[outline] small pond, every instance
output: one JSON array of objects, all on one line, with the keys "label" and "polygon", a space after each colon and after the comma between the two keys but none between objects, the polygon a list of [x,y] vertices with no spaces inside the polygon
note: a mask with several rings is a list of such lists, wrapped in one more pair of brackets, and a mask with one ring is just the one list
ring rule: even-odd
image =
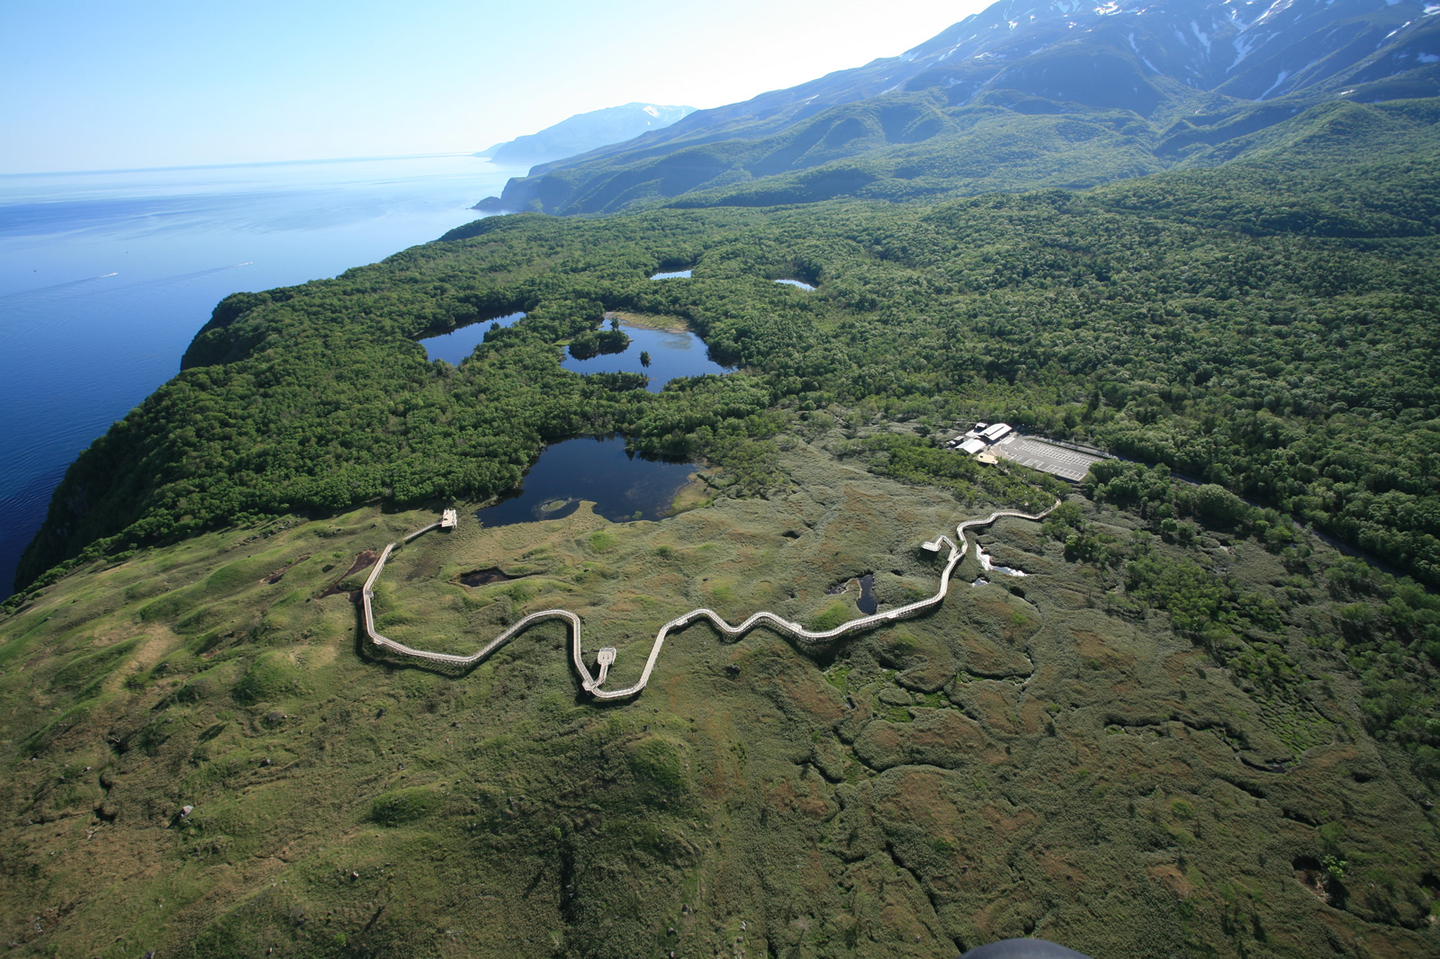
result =
[{"label": "small pond", "polygon": [[857,608],[866,615],[874,615],[878,608],[878,601],[874,592],[874,572],[870,571],[849,579],[840,581],[830,586],[826,591],[826,595],[841,595],[849,592],[851,583],[859,582],[859,594],[856,598]]},{"label": "small pond", "polygon": [[[624,372],[642,373],[651,377],[647,389],[651,392],[659,392],[664,384],[677,377],[727,373],[731,370],[713,361],[704,342],[693,333],[659,330],[637,327],[622,323],[620,327],[632,340],[623,352],[596,356],[582,360],[576,359],[567,352],[562,361],[562,367],[581,374]],[[641,353],[649,354],[649,365],[642,364]]]},{"label": "small pond", "polygon": [[805,291],[813,291],[817,288],[813,285],[796,279],[777,279],[773,282],[780,284],[790,285]]},{"label": "small pond", "polygon": [[535,465],[525,474],[519,494],[476,512],[476,517],[487,527],[561,518],[574,512],[582,499],[594,502],[596,513],[616,523],[638,519],[657,520],[664,517],[675,496],[696,468],[693,464],[656,461],[627,453],[623,437],[601,439],[579,438],[556,443],[544,450]]},{"label": "small pond", "polygon": [[516,312],[496,319],[474,323],[459,328],[447,334],[427,338],[420,341],[426,349],[430,362],[441,359],[457,366],[471,355],[476,347],[482,343],[485,335],[495,326],[508,327],[524,318],[526,314],[522,312]]},{"label": "small pond", "polygon": [[487,569],[477,570],[461,575],[458,580],[461,584],[472,587],[512,581],[518,577],[511,576],[505,573],[497,567],[492,567]]},{"label": "small pond", "polygon": [[874,593],[874,573],[867,573],[860,578],[861,593],[857,600],[857,606],[861,612],[867,615],[872,615],[876,613],[878,606]]},{"label": "small pond", "polygon": [[684,278],[691,278],[693,270],[689,269],[676,271],[658,272],[650,277],[651,280],[662,280]]}]

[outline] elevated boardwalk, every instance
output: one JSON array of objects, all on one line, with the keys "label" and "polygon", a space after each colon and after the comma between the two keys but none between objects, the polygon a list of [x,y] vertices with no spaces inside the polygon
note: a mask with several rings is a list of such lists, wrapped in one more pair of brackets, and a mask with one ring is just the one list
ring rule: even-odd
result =
[{"label": "elevated boardwalk", "polygon": [[[966,530],[988,525],[1003,517],[1039,521],[1059,505],[1058,501],[1038,515],[1009,510],[996,511],[986,518],[963,521],[956,528],[955,541],[943,534],[922,546],[935,553],[948,544],[949,552],[935,595],[897,608],[852,620],[827,631],[810,631],[769,611],[758,612],[734,627],[709,608],[694,609],[664,624],[658,632],[638,682],[622,689],[602,689],[617,652],[609,646],[598,651],[598,676],[592,673],[584,661],[581,620],[575,613],[560,609],[541,610],[524,617],[470,656],[418,650],[390,639],[375,631],[372,590],[391,554],[401,543],[390,543],[377,560],[362,589],[362,607],[365,633],[375,649],[459,670],[476,666],[536,623],[554,619],[568,623],[572,664],[584,690],[598,700],[620,700],[638,695],[647,686],[667,637],[674,631],[682,630],[700,619],[708,621],[722,634],[735,640],[762,625],[803,645],[824,645],[850,635],[916,616],[940,605],[945,599],[953,571],[970,550]],[[404,543],[442,524],[437,522],[405,536]]]}]

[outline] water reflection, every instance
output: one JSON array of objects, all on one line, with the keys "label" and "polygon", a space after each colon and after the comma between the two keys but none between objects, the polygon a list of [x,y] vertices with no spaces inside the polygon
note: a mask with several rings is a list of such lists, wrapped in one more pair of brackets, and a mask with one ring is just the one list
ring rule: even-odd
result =
[{"label": "water reflection", "polygon": [[520,493],[497,504],[477,511],[476,516],[487,527],[560,518],[573,514],[583,499],[596,503],[595,513],[617,523],[639,519],[658,520],[668,512],[675,496],[695,469],[694,464],[657,461],[629,454],[621,436],[601,439],[581,438],[560,442],[548,447],[524,477]]},{"label": "water reflection", "polygon": [[712,360],[704,342],[695,334],[684,331],[669,331],[637,327],[622,323],[620,328],[632,338],[629,346],[621,353],[599,355],[583,360],[576,359],[567,353],[561,363],[564,368],[583,374],[622,372],[642,373],[650,377],[649,392],[659,392],[664,384],[677,377],[727,373],[731,370]]},{"label": "water reflection", "polygon": [[874,594],[874,573],[866,573],[860,579],[861,594],[857,599],[857,606],[861,612],[867,615],[873,615],[877,610],[878,604]]},{"label": "water reflection", "polygon": [[441,358],[456,366],[471,355],[476,347],[483,342],[485,334],[497,325],[502,328],[509,327],[525,317],[525,312],[516,312],[496,319],[470,324],[443,335],[431,337],[420,341],[425,348],[431,362]]}]

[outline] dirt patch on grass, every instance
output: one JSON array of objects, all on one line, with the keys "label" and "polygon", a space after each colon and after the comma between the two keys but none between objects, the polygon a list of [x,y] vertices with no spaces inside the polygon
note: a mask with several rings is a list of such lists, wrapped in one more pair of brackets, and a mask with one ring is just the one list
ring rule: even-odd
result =
[{"label": "dirt patch on grass", "polygon": [[1040,698],[1032,697],[1027,699],[1019,707],[1020,724],[1024,733],[1033,735],[1046,729],[1052,722],[1052,717],[1045,707],[1046,705]]},{"label": "dirt patch on grass", "polygon": [[259,580],[259,585],[273,585],[278,583],[286,573],[302,562],[309,558],[309,554],[304,554],[293,561]]},{"label": "dirt patch on grass", "polygon": [[837,689],[825,682],[818,672],[811,674],[797,670],[786,670],[774,677],[773,682],[785,700],[821,724],[828,725],[840,720],[844,714],[844,707]]},{"label": "dirt patch on grass", "polygon": [[707,475],[714,475],[717,471],[707,470],[690,474],[685,485],[676,492],[666,515],[673,516],[710,505],[714,498],[715,492],[706,478]]},{"label": "dirt patch on grass", "polygon": [[1194,886],[1176,865],[1168,864],[1150,866],[1145,873],[1171,891],[1180,899],[1188,899],[1194,893]]},{"label": "dirt patch on grass", "polygon": [[157,624],[143,627],[136,631],[137,635],[145,638],[135,651],[133,657],[133,666],[138,669],[150,669],[166,654],[172,650],[178,641],[178,637],[169,629],[162,625]]},{"label": "dirt patch on grass", "polygon": [[301,668],[310,669],[317,669],[329,665],[336,657],[339,651],[339,645],[308,645],[293,648],[287,651],[287,658]]},{"label": "dirt patch on grass", "polygon": [[1036,860],[1041,869],[1053,880],[1064,884],[1072,889],[1082,888],[1089,884],[1089,876],[1073,862],[1068,860],[1053,850],[1037,850]]},{"label": "dirt patch on grass", "polygon": [[991,679],[1020,678],[1028,677],[1034,670],[1034,665],[1028,656],[1017,650],[1003,647],[979,636],[968,636],[965,645],[965,657],[967,670],[976,675]]},{"label": "dirt patch on grass", "polygon": [[1208,665],[1208,661],[1203,653],[1195,651],[1187,651],[1167,657],[1163,663],[1163,668],[1167,676],[1173,681],[1179,681],[1183,678],[1195,675],[1196,667]]},{"label": "dirt patch on grass", "polygon": [[1070,629],[1074,641],[1073,650],[1082,660],[1096,664],[1105,669],[1132,669],[1137,661],[1135,656],[1120,651],[1106,638],[1091,630]]},{"label": "dirt patch on grass", "polygon": [[872,722],[864,729],[854,745],[856,753],[867,765],[880,770],[908,764],[920,764],[948,768],[958,768],[973,762],[991,763],[1004,760],[1003,752],[993,747],[978,724],[953,709],[920,710],[916,719],[910,723]]},{"label": "dirt patch on grass", "polygon": [[833,816],[837,808],[833,802],[821,795],[818,783],[813,779],[799,789],[792,782],[784,781],[766,790],[766,804],[771,808],[787,814],[797,814],[819,822],[826,821]]},{"label": "dirt patch on grass", "polygon": [[988,803],[980,807],[979,812],[981,817],[998,838],[1008,837],[1023,831],[1033,831],[1042,821],[1037,814],[1027,809],[1022,809],[1011,812],[993,803]]},{"label": "dirt patch on grass", "polygon": [[1320,862],[1312,857],[1299,857],[1292,862],[1292,868],[1298,882],[1308,891],[1325,903],[1330,904],[1331,898],[1325,886],[1325,880],[1326,874]]},{"label": "dirt patch on grass", "polygon": [[999,589],[992,589],[988,590],[978,589],[971,594],[971,604],[979,615],[1003,621],[1013,612],[1013,603],[1008,593]]},{"label": "dirt patch on grass", "polygon": [[958,699],[960,704],[980,715],[981,722],[991,729],[1004,734],[1019,734],[1023,728],[1017,711],[1018,697],[1016,691],[1010,686],[997,683],[972,683],[955,690],[952,700]]},{"label": "dirt patch on grass", "polygon": [[344,592],[348,592],[352,601],[358,601],[359,590],[346,591],[341,588],[342,584],[352,576],[374,564],[379,559],[379,553],[371,549],[366,549],[359,553],[349,570],[332,584],[319,594],[319,598],[323,598]]},{"label": "dirt patch on grass", "polygon": [[932,835],[952,841],[966,833],[964,815],[955,800],[953,781],[948,774],[938,770],[913,769],[894,772],[887,786],[889,793],[880,800],[879,808],[897,820],[922,826]]}]

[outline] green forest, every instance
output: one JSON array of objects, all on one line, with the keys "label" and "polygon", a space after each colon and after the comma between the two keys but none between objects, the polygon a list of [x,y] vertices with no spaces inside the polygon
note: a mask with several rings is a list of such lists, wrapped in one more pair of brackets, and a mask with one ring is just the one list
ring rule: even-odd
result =
[{"label": "green forest", "polygon": [[[565,164],[532,177],[513,179],[495,208],[566,215],[612,213],[642,208],[751,207],[812,203],[841,197],[898,202],[935,202],[986,193],[1051,188],[1079,189],[1179,169],[1200,169],[1242,161],[1284,166],[1286,155],[1351,162],[1358,148],[1370,159],[1411,157],[1431,149],[1437,104],[1426,84],[1390,95],[1415,97],[1378,103],[1304,96],[1257,102],[1224,98],[1182,87],[1146,90],[1157,100],[1082,104],[1033,96],[1001,85],[954,104],[955,91],[936,86],[838,105],[774,131],[765,120],[720,140],[702,135],[658,155],[644,149]],[[1082,98],[1101,93],[1108,85],[1081,82],[1070,92]],[[1109,90],[1120,93],[1124,79]]]},{"label": "green forest", "polygon": [[[718,199],[597,217],[494,216],[330,280],[225,298],[188,347],[179,374],[95,442],[67,471],[0,615],[0,924],[15,955],[444,956],[952,956],[999,939],[1037,935],[1099,956],[1440,956],[1440,856],[1434,805],[1440,774],[1440,142],[1386,149],[1384,125],[1346,136],[1321,109],[1328,139],[1270,143],[1265,158],[1096,186],[908,202],[847,198],[762,208]],[[611,522],[585,501],[530,523],[477,523],[473,509],[514,491],[548,443],[620,435],[632,452],[694,463],[665,520]],[[642,694],[599,704],[577,684],[571,657],[614,651],[613,683],[636,681],[660,624],[701,607],[737,624],[762,609],[818,629],[858,617],[864,594],[883,611],[933,595],[943,568],[943,604],[823,648],[759,628],[736,640],[703,624],[671,634]],[[644,373],[575,374],[562,361],[625,349],[623,320],[697,333],[729,373],[674,379],[652,394]],[[944,444],[980,419],[1108,450],[1077,485],[1005,460],[987,465]],[[535,611],[565,609],[584,621],[584,651],[553,623],[527,631],[471,670],[444,670],[397,657],[368,640],[356,602],[370,585],[375,629],[413,648],[467,656]],[[978,529],[952,568],[921,544],[1000,507],[1039,513],[1044,521],[1003,517]],[[471,325],[485,338],[459,365],[428,359],[424,340]],[[459,527],[432,531],[437,508],[459,507]]]},{"label": "green forest", "polygon": [[[529,214],[486,219],[336,279],[225,299],[186,353],[183,372],[98,440],[66,473],[44,528],[21,560],[20,590],[77,557],[95,558],[262,516],[334,512],[372,501],[407,504],[461,496],[482,499],[512,488],[547,441],[620,432],[642,453],[704,458],[737,468],[745,489],[760,490],[767,474],[765,441],[785,424],[836,405],[877,411],[937,441],[963,417],[1000,419],[1047,435],[1085,438],[1125,457],[1166,466],[1330,534],[1429,586],[1440,585],[1440,397],[1434,372],[1440,328],[1440,277],[1434,269],[1440,216],[1440,160],[1423,156],[1363,164],[1270,164],[1161,175],[1081,192],[1050,190],[921,206],[836,202],[758,210],[659,210],[587,220]],[[637,375],[581,376],[560,368],[561,350],[598,351],[621,333],[604,327],[607,309],[681,317],[736,374],[679,380],[650,395]],[[513,327],[495,330],[460,367],[428,362],[420,339],[520,310],[528,315]],[[689,267],[692,280],[653,283],[654,271]],[[771,283],[783,275],[817,284],[813,294]]]}]

